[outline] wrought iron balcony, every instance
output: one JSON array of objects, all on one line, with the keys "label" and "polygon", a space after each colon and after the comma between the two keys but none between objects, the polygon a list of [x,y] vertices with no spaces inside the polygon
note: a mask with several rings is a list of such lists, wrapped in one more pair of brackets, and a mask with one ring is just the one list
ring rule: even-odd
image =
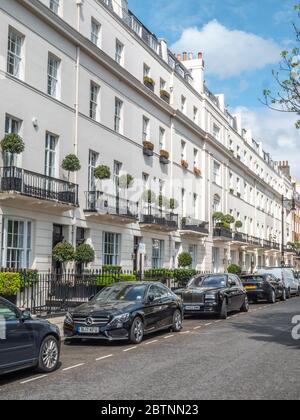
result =
[{"label": "wrought iron balcony", "polygon": [[234,232],[232,236],[233,240],[234,241],[236,242],[243,243],[247,244],[249,239],[249,236],[247,234],[239,232]]},{"label": "wrought iron balcony", "polygon": [[262,247],[262,242],[260,238],[252,236],[248,236],[248,245],[252,245],[253,247],[260,248]]},{"label": "wrought iron balcony", "polygon": [[148,228],[163,230],[168,231],[174,231],[178,229],[178,215],[173,213],[167,212],[161,209],[155,208],[150,206],[143,209],[141,215],[140,221],[141,227]]},{"label": "wrought iron balcony", "polygon": [[207,222],[200,221],[196,219],[189,217],[183,217],[181,220],[181,229],[183,234],[185,234],[189,233],[204,236],[208,236],[209,234],[209,223]]},{"label": "wrought iron balcony", "polygon": [[263,243],[263,248],[270,249],[272,249],[272,242],[269,240],[265,240],[264,238]]},{"label": "wrought iron balcony", "polygon": [[12,166],[10,167],[4,167],[0,168],[0,195],[5,196],[6,194],[10,196],[14,193],[24,197],[32,198],[42,200],[48,200],[70,206],[78,206],[78,185],[67,181],[54,178],[41,174],[19,168],[19,167]]},{"label": "wrought iron balcony", "polygon": [[110,219],[114,219],[117,217],[120,221],[124,221],[126,223],[131,223],[138,220],[139,210],[139,206],[137,202],[134,202],[116,195],[111,195],[101,191],[90,191],[85,193],[86,195],[86,207],[85,212],[89,216],[95,215]]},{"label": "wrought iron balcony", "polygon": [[215,240],[225,241],[226,242],[230,242],[232,239],[232,231],[229,229],[224,228],[220,227],[215,227],[213,231],[213,236]]}]

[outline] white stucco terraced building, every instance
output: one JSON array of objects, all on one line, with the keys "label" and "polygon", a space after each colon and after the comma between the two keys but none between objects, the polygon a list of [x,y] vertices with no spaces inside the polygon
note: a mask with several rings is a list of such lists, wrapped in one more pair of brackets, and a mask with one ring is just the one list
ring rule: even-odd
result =
[{"label": "white stucco terraced building", "polygon": [[[125,269],[177,266],[177,254],[184,250],[192,254],[194,268],[207,271],[223,271],[230,262],[240,263],[247,272],[254,266],[280,264],[281,220],[281,196],[292,198],[293,188],[290,179],[263,149],[262,144],[255,141],[250,131],[244,130],[239,116],[232,116],[225,107],[224,95],[213,95],[204,84],[204,61],[201,53],[196,57],[190,54],[171,54],[165,41],[156,37],[129,11],[126,0],[11,0],[0,2],[0,138],[10,132],[18,132],[25,142],[25,151],[17,156],[1,155],[0,185],[1,257],[2,266],[32,268],[44,271],[52,267],[52,246],[63,239],[76,245],[85,241],[94,247],[97,259],[91,268],[99,268],[104,264],[120,264]],[[231,214],[244,225],[237,232],[214,228],[212,218],[215,211]],[[141,197],[146,189],[175,201],[175,209],[146,204]],[[71,153],[79,156],[82,170],[69,176],[61,168],[62,158]],[[94,176],[94,168],[104,164],[111,169],[111,180],[98,181]],[[119,186],[122,174],[130,174],[134,179],[134,186],[127,191]],[[292,217],[285,211],[285,242],[292,240]],[[292,253],[286,253],[287,262],[292,263]]]}]

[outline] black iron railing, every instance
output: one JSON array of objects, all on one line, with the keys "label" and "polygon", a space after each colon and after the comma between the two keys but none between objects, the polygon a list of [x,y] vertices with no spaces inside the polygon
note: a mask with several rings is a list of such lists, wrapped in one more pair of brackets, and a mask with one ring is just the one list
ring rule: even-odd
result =
[{"label": "black iron railing", "polygon": [[90,191],[86,193],[86,211],[91,212],[95,212],[104,214],[117,215],[117,216],[135,219],[138,219],[139,213],[139,207],[138,203],[122,198],[118,196],[108,194],[101,191]]},{"label": "black iron railing", "polygon": [[191,231],[202,233],[208,235],[209,233],[209,223],[207,222],[200,221],[196,219],[189,217],[183,217],[181,221],[181,226],[182,230]]},{"label": "black iron railing", "polygon": [[213,236],[216,237],[231,239],[232,239],[232,231],[228,229],[219,227],[215,227],[213,231]]},{"label": "black iron railing", "polygon": [[178,214],[167,212],[161,209],[151,207],[147,207],[142,210],[140,221],[142,224],[153,225],[157,225],[168,228],[169,229],[173,228],[174,230],[178,229]]},{"label": "black iron railing", "polygon": [[248,243],[249,238],[248,235],[240,232],[234,232],[233,235],[233,240],[237,242]]},{"label": "black iron railing", "polygon": [[20,168],[18,167],[12,166],[10,167],[4,167],[0,168],[0,190],[2,193],[7,192],[15,192],[23,195],[40,199],[55,201],[76,206],[78,205],[78,185],[70,182],[50,177]]},{"label": "black iron railing", "polygon": [[248,236],[248,243],[255,246],[260,247],[262,246],[262,242],[260,238],[252,236]]}]

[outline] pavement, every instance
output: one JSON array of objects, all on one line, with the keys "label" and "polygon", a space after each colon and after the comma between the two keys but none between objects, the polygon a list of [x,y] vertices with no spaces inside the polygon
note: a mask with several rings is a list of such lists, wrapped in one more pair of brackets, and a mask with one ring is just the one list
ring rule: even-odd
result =
[{"label": "pavement", "polygon": [[247,399],[273,399],[300,399],[300,367],[299,360],[300,340],[292,339],[292,318],[296,315],[300,315],[300,298],[294,298],[288,301],[270,305],[262,303],[252,305],[249,314],[232,314],[228,320],[222,321],[212,317],[186,319],[182,333],[161,332],[147,337],[141,345],[133,346],[126,343],[107,343],[83,342],[79,344],[62,345],[61,364],[60,369],[49,375],[41,375],[29,370],[0,377],[0,400],[22,399],[29,400],[41,399],[60,400],[68,399],[87,400],[158,400]]}]

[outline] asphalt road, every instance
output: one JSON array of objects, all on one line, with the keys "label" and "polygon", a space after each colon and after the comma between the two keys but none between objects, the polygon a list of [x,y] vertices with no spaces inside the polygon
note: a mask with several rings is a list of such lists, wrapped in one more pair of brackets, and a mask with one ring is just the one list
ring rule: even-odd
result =
[{"label": "asphalt road", "polygon": [[220,321],[215,318],[186,319],[182,333],[176,334],[165,332],[148,337],[140,346],[131,346],[127,344],[89,343],[62,346],[61,366],[59,370],[48,376],[38,375],[29,370],[0,377],[0,400],[13,399],[94,399],[99,400],[110,399],[114,400],[121,399],[132,400],[147,399],[169,400],[176,399],[300,399],[300,340],[294,340],[291,334],[293,317],[300,314],[300,298],[294,298],[285,303],[279,302],[274,305],[260,304],[252,305],[249,314],[235,314],[225,321]]}]

